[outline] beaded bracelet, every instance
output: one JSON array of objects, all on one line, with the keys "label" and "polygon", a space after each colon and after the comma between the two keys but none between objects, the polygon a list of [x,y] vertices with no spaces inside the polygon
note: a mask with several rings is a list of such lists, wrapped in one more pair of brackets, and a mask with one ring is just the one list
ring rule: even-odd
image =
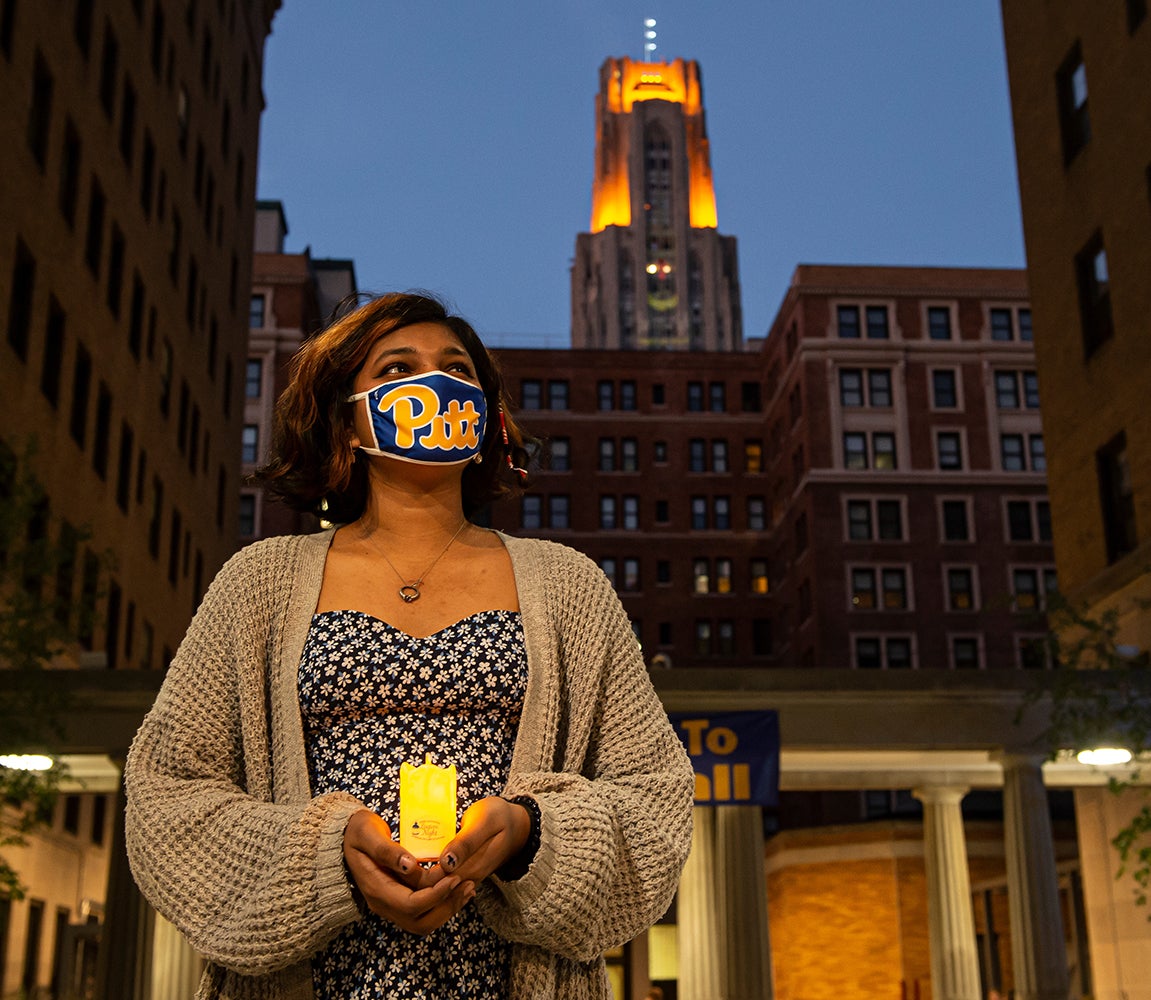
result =
[{"label": "beaded bracelet", "polygon": [[496,874],[502,881],[513,881],[523,877],[527,872],[540,846],[541,830],[541,814],[539,806],[535,799],[529,796],[519,795],[504,799],[513,804],[521,806],[528,812],[530,820],[529,836],[520,851],[497,869]]}]

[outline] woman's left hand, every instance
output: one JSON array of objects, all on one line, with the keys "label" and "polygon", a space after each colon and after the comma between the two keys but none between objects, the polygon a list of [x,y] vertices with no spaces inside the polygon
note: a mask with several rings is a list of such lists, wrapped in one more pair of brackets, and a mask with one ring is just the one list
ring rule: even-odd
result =
[{"label": "woman's left hand", "polygon": [[434,884],[449,874],[477,884],[517,854],[527,842],[531,827],[531,817],[524,807],[499,797],[491,796],[473,803],[463,814],[459,833],[447,846],[441,855],[438,864],[427,870],[422,882],[424,886]]}]

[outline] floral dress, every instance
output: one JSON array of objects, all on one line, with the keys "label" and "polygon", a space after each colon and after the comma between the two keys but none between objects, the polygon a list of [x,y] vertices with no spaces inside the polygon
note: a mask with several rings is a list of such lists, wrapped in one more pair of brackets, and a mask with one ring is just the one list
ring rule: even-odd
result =
[{"label": "floral dress", "polygon": [[[507,780],[527,677],[526,648],[518,612],[495,610],[474,614],[428,637],[413,637],[363,612],[343,610],[318,613],[312,619],[299,668],[299,695],[313,794],[342,790],[358,797],[397,831],[400,763],[422,764],[428,754],[437,766],[457,765],[459,816],[472,802],[501,792]],[[428,937],[412,934],[371,913],[348,926],[312,960],[316,1000],[447,1000],[454,997],[493,1000],[507,996],[510,945],[483,924],[473,902]]]}]

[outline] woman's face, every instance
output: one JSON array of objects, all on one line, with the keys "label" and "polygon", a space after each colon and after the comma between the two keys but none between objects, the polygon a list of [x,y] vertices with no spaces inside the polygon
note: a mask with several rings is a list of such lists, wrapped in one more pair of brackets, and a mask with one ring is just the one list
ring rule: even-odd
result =
[{"label": "woman's face", "polygon": [[[457,336],[448,327],[432,322],[424,322],[402,327],[382,335],[375,340],[352,382],[352,393],[364,392],[379,384],[433,371],[442,371],[481,387],[473,362]],[[354,409],[352,447],[358,447],[362,441],[372,441],[366,408],[358,404]]]}]

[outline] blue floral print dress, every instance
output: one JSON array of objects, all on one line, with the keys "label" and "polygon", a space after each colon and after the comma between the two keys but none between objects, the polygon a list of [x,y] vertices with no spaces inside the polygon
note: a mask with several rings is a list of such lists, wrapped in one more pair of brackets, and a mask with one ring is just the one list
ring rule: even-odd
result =
[{"label": "blue floral print dress", "polygon": [[[397,831],[400,763],[422,764],[428,754],[437,766],[457,765],[459,815],[476,800],[501,793],[507,779],[527,678],[526,648],[518,612],[495,610],[476,613],[427,637],[415,637],[363,612],[344,610],[318,613],[312,618],[299,669],[299,695],[313,794],[342,790],[357,796]],[[312,960],[316,1000],[449,1000],[496,1000],[507,996],[510,945],[483,924],[473,902],[440,929],[425,937],[411,934],[371,913],[348,926]]]}]

